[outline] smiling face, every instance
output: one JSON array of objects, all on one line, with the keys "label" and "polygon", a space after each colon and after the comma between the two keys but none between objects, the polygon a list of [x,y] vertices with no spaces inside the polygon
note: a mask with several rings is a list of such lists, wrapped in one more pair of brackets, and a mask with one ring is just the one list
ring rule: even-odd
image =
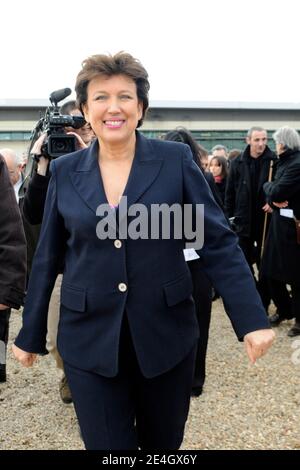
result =
[{"label": "smiling face", "polygon": [[83,109],[85,118],[90,124],[100,142],[109,145],[118,145],[128,143],[131,139],[135,139],[135,130],[139,120],[142,116],[143,107],[137,96],[137,91],[135,82],[130,78],[125,75],[114,75],[110,77],[101,76],[96,77],[89,82],[87,89],[87,102],[83,105]]}]

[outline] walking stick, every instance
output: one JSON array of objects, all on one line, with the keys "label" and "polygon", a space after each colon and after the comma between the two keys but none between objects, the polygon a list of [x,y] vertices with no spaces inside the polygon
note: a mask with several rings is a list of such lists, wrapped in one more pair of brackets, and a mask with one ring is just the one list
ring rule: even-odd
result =
[{"label": "walking stick", "polygon": [[[267,212],[265,212],[264,221],[263,231],[261,248],[260,259],[261,260],[263,255],[265,240],[266,236],[267,220],[269,213]],[[274,161],[272,160],[271,159],[270,165],[268,177],[268,182],[271,182],[272,178],[273,170],[273,165]]]}]

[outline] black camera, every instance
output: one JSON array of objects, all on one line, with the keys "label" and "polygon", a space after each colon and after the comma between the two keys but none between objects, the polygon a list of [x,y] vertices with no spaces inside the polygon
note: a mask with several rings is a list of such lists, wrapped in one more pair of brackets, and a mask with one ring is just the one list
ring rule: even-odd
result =
[{"label": "black camera", "polygon": [[71,127],[75,129],[78,129],[84,126],[86,122],[83,116],[61,115],[57,104],[71,94],[71,88],[67,88],[59,90],[52,92],[49,98],[52,105],[47,108],[44,116],[40,119],[35,130],[48,133],[42,147],[42,154],[50,159],[53,159],[58,157],[76,151],[76,137],[72,135],[67,135],[64,131],[64,127]]}]

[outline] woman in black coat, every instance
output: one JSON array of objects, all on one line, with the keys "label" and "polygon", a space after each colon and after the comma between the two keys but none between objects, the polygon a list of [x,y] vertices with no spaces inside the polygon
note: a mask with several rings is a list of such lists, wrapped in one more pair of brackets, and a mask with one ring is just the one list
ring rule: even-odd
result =
[{"label": "woman in black coat", "polygon": [[221,199],[223,204],[224,204],[225,200],[225,192],[226,184],[228,173],[228,163],[225,157],[220,156],[216,156],[212,158],[211,159],[208,166],[209,171],[213,174],[215,184],[220,194]]},{"label": "woman in black coat", "polygon": [[[194,372],[192,392],[192,396],[198,396],[202,394],[206,373],[206,357],[208,342],[212,305],[212,285],[210,280],[201,267],[200,258],[193,249],[185,249],[184,253],[188,266],[190,270],[193,282],[193,295],[198,323],[199,324],[200,336],[198,340],[197,349]],[[223,205],[213,177],[212,173],[204,170],[201,159],[201,148],[188,130],[183,127],[179,127],[169,132],[164,136],[164,140],[186,143],[190,148],[192,152],[193,158],[201,170],[211,190],[215,200],[223,211]]]},{"label": "woman in black coat", "polygon": [[[275,181],[264,183],[264,190],[269,201],[274,208],[267,239],[264,254],[262,271],[270,280],[272,296],[279,308],[279,317],[277,323],[291,316],[295,318],[295,325],[289,330],[288,335],[293,336],[300,335],[300,220],[300,136],[294,129],[287,127],[281,127],[273,136],[279,158],[276,169]],[[291,298],[286,288],[286,284],[291,285]]]}]

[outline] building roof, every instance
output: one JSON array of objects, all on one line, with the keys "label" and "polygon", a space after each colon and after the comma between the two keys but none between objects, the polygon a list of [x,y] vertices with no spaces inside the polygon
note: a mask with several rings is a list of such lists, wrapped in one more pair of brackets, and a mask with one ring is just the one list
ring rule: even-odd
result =
[{"label": "building roof", "polygon": [[[187,101],[165,100],[150,100],[150,108],[155,109],[215,109],[262,110],[300,110],[300,102],[285,103],[283,102],[275,103],[277,102],[244,102],[238,101],[234,102],[218,101]],[[51,104],[48,99],[0,99],[0,108],[43,108],[47,107]]]}]

